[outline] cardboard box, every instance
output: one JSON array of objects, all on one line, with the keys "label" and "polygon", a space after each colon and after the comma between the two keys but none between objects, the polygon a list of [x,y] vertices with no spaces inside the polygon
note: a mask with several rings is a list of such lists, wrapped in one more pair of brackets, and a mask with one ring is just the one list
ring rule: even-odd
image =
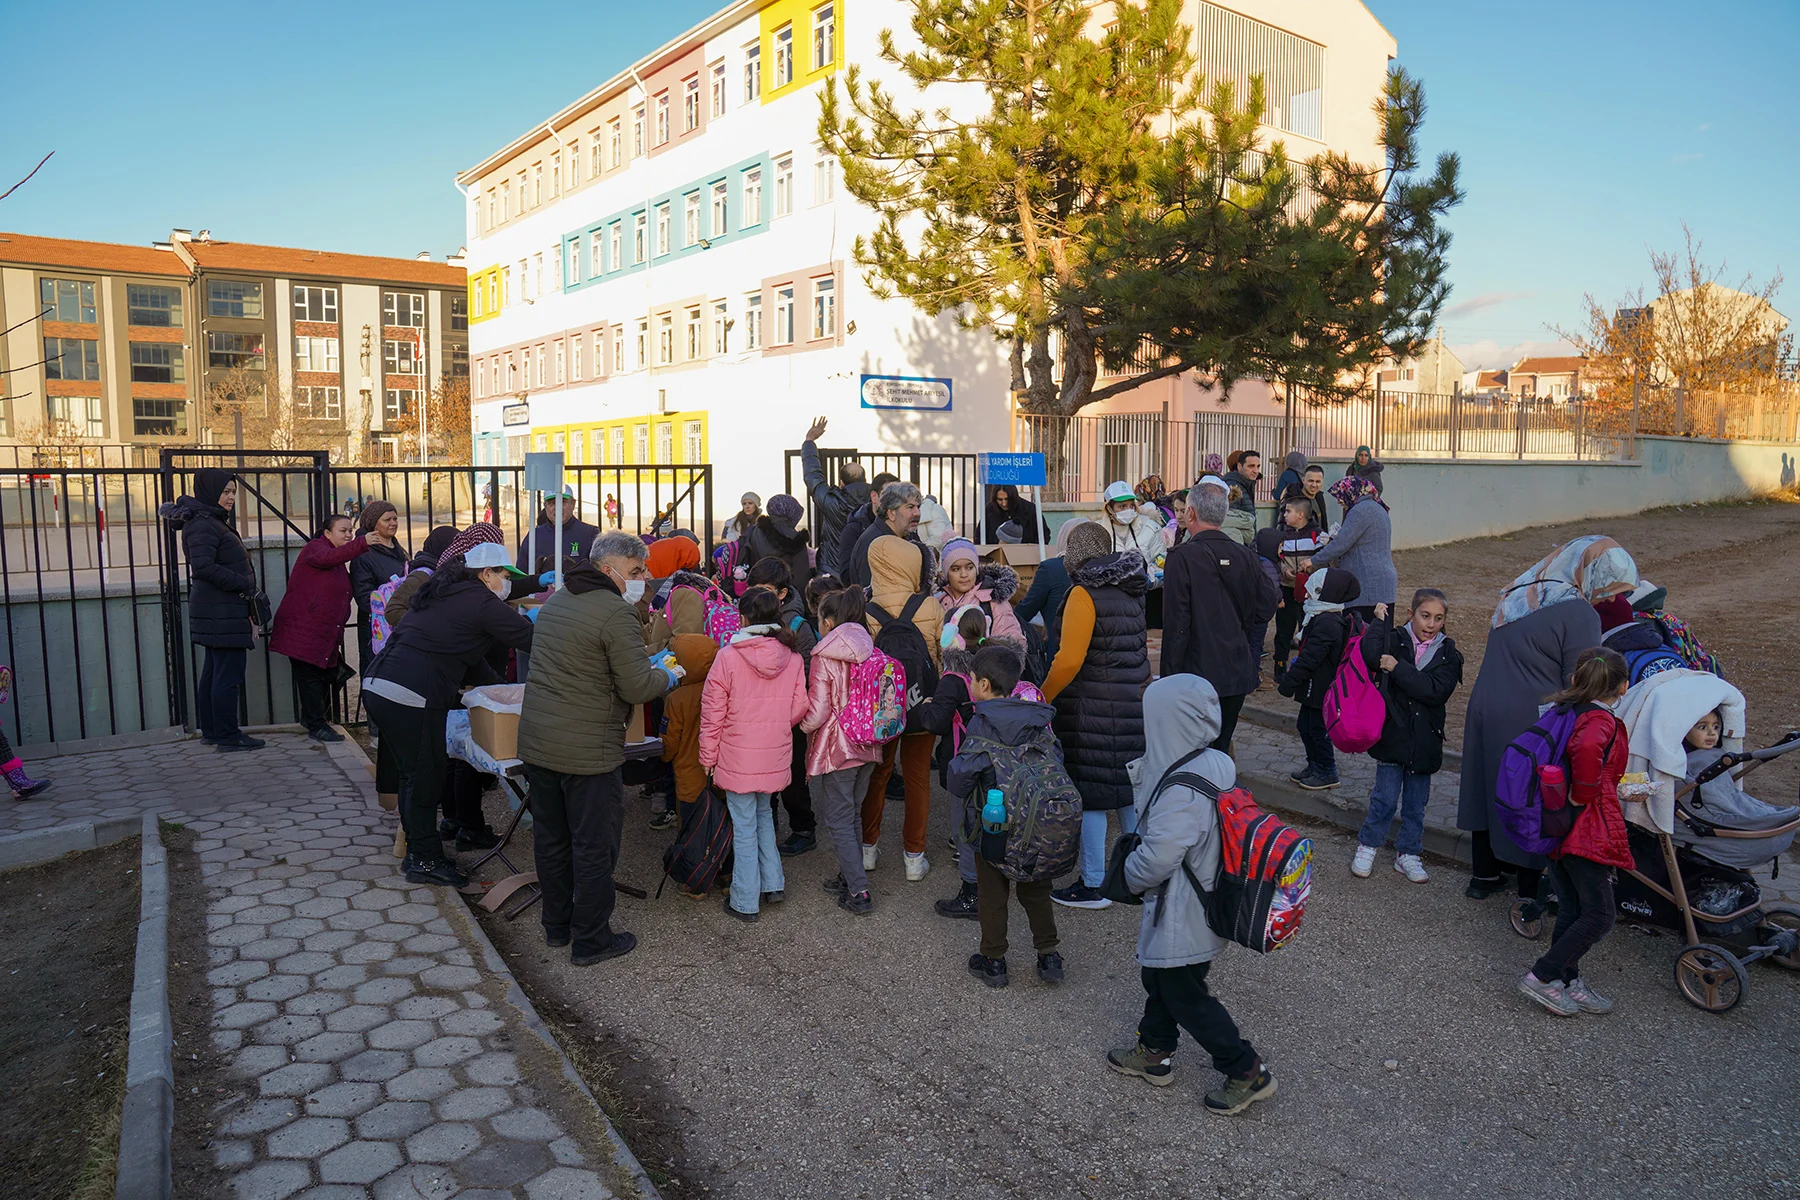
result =
[{"label": "cardboard box", "polygon": [[509,760],[518,758],[518,736],[520,714],[499,713],[483,708],[469,708],[471,735],[476,744],[497,760]]},{"label": "cardboard box", "polygon": [[1034,542],[1014,544],[1005,543],[982,547],[980,553],[982,560],[1010,566],[1017,576],[1019,589],[1012,602],[1017,603],[1029,588],[1040,560],[1038,545]]},{"label": "cardboard box", "polygon": [[644,742],[647,738],[645,708],[642,704],[633,706],[631,718],[627,728],[624,741],[627,745]]}]

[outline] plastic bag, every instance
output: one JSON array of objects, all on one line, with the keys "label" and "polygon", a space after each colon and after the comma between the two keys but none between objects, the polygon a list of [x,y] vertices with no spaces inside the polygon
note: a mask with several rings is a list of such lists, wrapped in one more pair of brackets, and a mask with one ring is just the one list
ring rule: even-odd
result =
[{"label": "plastic bag", "polygon": [[462,699],[465,707],[486,709],[497,713],[518,714],[522,711],[524,684],[493,684],[470,689],[464,693]]}]

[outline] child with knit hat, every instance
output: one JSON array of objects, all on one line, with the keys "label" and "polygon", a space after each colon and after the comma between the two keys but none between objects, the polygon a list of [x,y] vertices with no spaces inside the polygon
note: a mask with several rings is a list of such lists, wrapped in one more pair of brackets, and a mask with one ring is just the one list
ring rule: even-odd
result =
[{"label": "child with knit hat", "polygon": [[1017,589],[1017,577],[1010,567],[997,563],[981,563],[974,544],[964,537],[953,537],[943,544],[936,597],[943,609],[947,624],[961,608],[972,605],[978,606],[988,619],[989,637],[1015,640],[1022,650],[1025,644],[1025,635],[1010,602]]}]

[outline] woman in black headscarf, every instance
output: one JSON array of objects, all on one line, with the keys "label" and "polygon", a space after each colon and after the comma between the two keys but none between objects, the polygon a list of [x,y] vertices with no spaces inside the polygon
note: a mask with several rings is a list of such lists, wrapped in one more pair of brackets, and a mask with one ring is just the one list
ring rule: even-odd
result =
[{"label": "woman in black headscarf", "polygon": [[[1000,526],[1009,522],[1016,525],[1020,534],[1019,541],[1035,543],[1038,539],[1036,524],[1038,516],[1034,503],[1022,499],[1013,485],[1001,484],[995,486],[985,510],[983,526],[983,540],[985,544],[997,544],[1002,540],[999,534]],[[1050,536],[1046,524],[1044,531],[1045,540]]]},{"label": "woman in black headscarf", "polygon": [[248,651],[253,645],[251,610],[257,582],[248,552],[231,523],[238,492],[237,477],[221,468],[203,468],[195,472],[193,493],[160,510],[161,515],[174,522],[181,531],[183,551],[190,577],[188,600],[190,637],[194,645],[205,647],[204,661],[196,683],[196,718],[205,744],[217,746],[220,752],[258,750],[266,743],[243,733],[238,724],[239,696],[245,679]]}]

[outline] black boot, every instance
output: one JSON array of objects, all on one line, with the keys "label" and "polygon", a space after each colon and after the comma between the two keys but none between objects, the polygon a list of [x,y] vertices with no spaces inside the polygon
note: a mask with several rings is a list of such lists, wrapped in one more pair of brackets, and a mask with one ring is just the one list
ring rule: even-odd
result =
[{"label": "black boot", "polygon": [[969,882],[963,882],[955,896],[937,901],[934,906],[938,914],[947,918],[958,919],[978,919],[977,902],[977,884]]},{"label": "black boot", "polygon": [[403,863],[405,877],[410,883],[433,884],[460,888],[468,885],[468,877],[457,869],[455,865],[447,859],[426,860],[409,853]]},{"label": "black boot", "polygon": [[491,827],[484,824],[478,827],[459,826],[454,839],[455,848],[460,851],[488,849],[498,845],[499,837]]}]

